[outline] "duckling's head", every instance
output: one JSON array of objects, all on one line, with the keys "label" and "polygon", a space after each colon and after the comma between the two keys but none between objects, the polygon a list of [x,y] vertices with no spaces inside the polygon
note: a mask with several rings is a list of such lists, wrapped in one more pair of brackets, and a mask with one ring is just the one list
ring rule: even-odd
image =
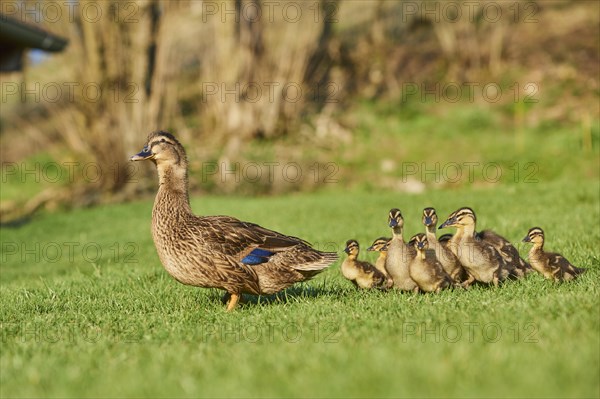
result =
[{"label": "duckling's head", "polygon": [[423,224],[427,227],[433,226],[434,227],[437,225],[438,221],[437,215],[435,209],[430,207],[428,207],[423,210],[423,216],[422,220]]},{"label": "duckling's head", "polygon": [[394,208],[389,211],[388,218],[388,223],[389,227],[394,228],[402,228],[403,226],[404,220],[400,210],[396,208]]},{"label": "duckling's head", "polygon": [[415,235],[409,240],[409,243],[413,245],[416,249],[420,251],[428,249],[428,242],[425,234],[423,233],[419,233]]},{"label": "duckling's head", "polygon": [[183,147],[175,137],[170,133],[163,131],[158,131],[149,134],[146,143],[141,152],[131,157],[130,160],[133,161],[150,160],[155,163],[159,167],[162,165],[169,165],[187,168],[187,159],[185,151]]},{"label": "duckling's head", "polygon": [[439,230],[446,227],[462,227],[476,224],[476,217],[474,212],[471,208],[463,207],[452,213],[443,224],[439,226]]},{"label": "duckling's head", "polygon": [[352,239],[346,242],[346,246],[344,250],[348,255],[353,257],[357,257],[359,253],[359,244],[356,240]]},{"label": "duckling's head", "polygon": [[367,250],[368,251],[387,252],[389,243],[390,242],[390,238],[382,237],[378,238],[377,238]]},{"label": "duckling's head", "polygon": [[534,227],[530,229],[529,230],[527,236],[524,237],[522,241],[525,242],[530,242],[537,245],[543,245],[544,241],[544,233],[542,229],[538,227]]}]

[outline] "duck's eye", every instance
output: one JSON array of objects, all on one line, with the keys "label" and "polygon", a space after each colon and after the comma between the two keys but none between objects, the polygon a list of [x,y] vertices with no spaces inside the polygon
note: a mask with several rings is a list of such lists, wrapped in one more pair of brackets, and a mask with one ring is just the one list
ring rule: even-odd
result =
[{"label": "duck's eye", "polygon": [[166,141],[163,137],[160,141],[161,143],[165,143]]}]

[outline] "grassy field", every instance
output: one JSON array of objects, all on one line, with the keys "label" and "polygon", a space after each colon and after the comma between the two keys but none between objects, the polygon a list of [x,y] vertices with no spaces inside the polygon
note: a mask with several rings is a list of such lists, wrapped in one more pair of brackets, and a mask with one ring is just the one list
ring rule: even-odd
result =
[{"label": "grassy field", "polygon": [[335,187],[319,193],[265,198],[194,197],[191,205],[199,214],[228,214],[307,239],[320,248],[341,251],[345,240],[356,237],[364,247],[376,237],[387,234],[386,217],[391,206],[403,209],[409,235],[421,230],[420,213],[424,206],[436,206],[441,218],[462,205],[470,205],[478,212],[479,228],[493,228],[517,243],[534,224],[546,229],[547,246],[590,270],[574,283],[556,285],[536,275],[495,288],[475,287],[467,291],[444,292],[438,295],[417,295],[392,292],[357,292],[340,274],[338,263],[309,283],[298,285],[273,298],[251,298],[234,313],[225,313],[220,291],[181,286],[165,273],[155,253],[149,229],[152,201],[41,215],[22,227],[1,229],[2,254],[0,296],[1,347],[0,378],[1,397],[100,397],[133,396],[273,397],[598,397],[600,393],[600,313],[599,186],[596,179],[434,190],[419,194],[345,192]]}]

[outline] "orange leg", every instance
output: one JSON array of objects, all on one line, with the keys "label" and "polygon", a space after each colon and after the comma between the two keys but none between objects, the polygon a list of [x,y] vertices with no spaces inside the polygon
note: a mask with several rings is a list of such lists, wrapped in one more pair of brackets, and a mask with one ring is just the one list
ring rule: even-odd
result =
[{"label": "orange leg", "polygon": [[240,299],[241,294],[232,293],[226,309],[228,312],[234,310],[238,303]]}]

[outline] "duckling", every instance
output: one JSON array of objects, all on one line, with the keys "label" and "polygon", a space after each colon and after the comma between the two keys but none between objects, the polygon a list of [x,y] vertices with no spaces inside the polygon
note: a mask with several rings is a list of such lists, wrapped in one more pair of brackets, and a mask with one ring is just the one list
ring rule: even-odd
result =
[{"label": "duckling", "polygon": [[341,269],[343,276],[354,284],[358,288],[368,289],[371,288],[389,288],[392,283],[387,277],[368,262],[358,260],[359,250],[359,243],[354,239],[346,241],[346,246],[344,250],[348,255],[342,264]]},{"label": "duckling", "polygon": [[428,240],[425,234],[419,233],[410,240],[413,244],[415,249],[415,256],[411,261],[409,265],[409,270],[411,278],[416,282],[420,290],[427,292],[438,292],[442,289],[448,288],[453,285],[453,280],[444,270],[442,265],[435,256],[427,256]]},{"label": "duckling", "polygon": [[533,227],[528,232],[527,236],[523,238],[522,242],[528,242],[534,244],[529,253],[529,258],[532,267],[546,278],[551,279],[557,282],[564,281],[573,280],[580,274],[586,271],[586,269],[576,267],[560,254],[556,253],[545,252],[543,248],[544,244],[544,233],[542,229],[538,227]]},{"label": "duckling", "polygon": [[250,222],[244,222],[230,216],[195,216],[191,210],[188,191],[188,162],[184,148],[171,133],[162,131],[150,133],[141,152],[131,157],[131,161],[149,160],[155,164],[158,174],[159,186],[152,213],[152,236],[159,258],[169,274],[181,283],[199,287],[210,287],[223,289],[229,294],[228,311],[235,308],[242,294],[266,295],[278,292],[297,282],[305,281],[315,276],[338,259],[337,253],[316,251],[306,240],[285,235]]},{"label": "duckling", "polygon": [[451,277],[454,282],[460,283],[468,279],[467,274],[457,257],[447,246],[447,245],[452,235],[446,234],[438,239],[436,236],[436,230],[438,219],[436,212],[434,208],[428,207],[423,210],[423,223],[426,228],[426,234],[428,245],[428,247],[433,249],[436,257],[446,273]]},{"label": "duckling", "polygon": [[517,249],[505,238],[491,230],[486,230],[479,232],[475,231],[474,234],[476,240],[482,241],[493,246],[502,257],[507,269],[512,277],[521,277],[532,271],[531,266],[521,258]]},{"label": "duckling", "polygon": [[441,229],[448,227],[456,227],[457,231],[449,240],[447,246],[457,257],[460,262],[469,275],[469,277],[464,285],[467,286],[475,280],[485,283],[492,283],[496,286],[502,281],[508,277],[510,273],[510,265],[507,265],[497,249],[492,245],[482,240],[476,238],[475,233],[476,217],[474,212],[471,208],[465,207],[452,213],[444,223],[438,227]]},{"label": "duckling", "polygon": [[390,210],[388,217],[388,224],[392,231],[392,238],[389,244],[385,267],[389,275],[392,279],[395,287],[404,291],[418,291],[418,287],[415,281],[410,277],[409,268],[409,264],[416,254],[414,247],[408,245],[404,242],[403,235],[403,231],[404,219],[399,209],[395,208]]},{"label": "duckling", "polygon": [[369,248],[367,248],[367,251],[375,251],[379,252],[379,256],[375,264],[376,269],[383,273],[387,278],[390,278],[385,267],[385,263],[387,258],[387,254],[389,243],[391,239],[384,237],[380,237],[375,240]]}]

